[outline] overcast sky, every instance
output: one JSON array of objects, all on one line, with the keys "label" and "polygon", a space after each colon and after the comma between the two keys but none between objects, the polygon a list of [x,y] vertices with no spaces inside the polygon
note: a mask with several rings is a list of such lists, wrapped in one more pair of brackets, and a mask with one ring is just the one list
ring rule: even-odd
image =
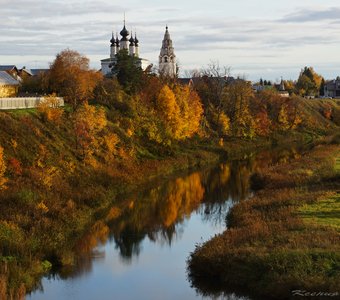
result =
[{"label": "overcast sky", "polygon": [[312,66],[327,79],[340,75],[340,0],[186,0],[163,1],[159,0],[99,0],[95,1],[81,0],[0,0],[0,64],[13,64],[30,68],[48,67],[48,63],[53,61],[56,54],[66,48],[74,49],[90,58],[92,67],[100,69],[100,59],[109,57],[109,43],[111,32],[122,30],[124,10],[128,29],[136,31],[140,42],[140,55],[156,65],[166,24],[168,24],[182,74],[187,70],[198,69],[206,66],[212,61],[218,61],[220,65],[231,67],[232,75],[241,75],[256,81],[259,77],[275,80],[281,77],[295,79],[304,65]]}]

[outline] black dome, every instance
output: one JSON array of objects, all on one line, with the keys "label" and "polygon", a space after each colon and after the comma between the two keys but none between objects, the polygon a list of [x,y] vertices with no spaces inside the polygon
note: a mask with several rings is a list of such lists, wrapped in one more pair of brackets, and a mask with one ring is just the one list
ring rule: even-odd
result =
[{"label": "black dome", "polygon": [[127,37],[129,35],[129,31],[126,29],[125,24],[121,32],[120,33],[121,36],[123,37]]}]

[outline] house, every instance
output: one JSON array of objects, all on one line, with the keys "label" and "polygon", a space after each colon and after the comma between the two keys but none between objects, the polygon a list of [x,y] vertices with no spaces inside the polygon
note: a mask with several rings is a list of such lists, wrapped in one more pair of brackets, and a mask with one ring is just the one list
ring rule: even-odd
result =
[{"label": "house", "polygon": [[24,66],[20,71],[19,69],[19,76],[23,79],[28,77],[32,77],[42,75],[48,72],[50,70],[48,69],[29,69]]},{"label": "house", "polygon": [[324,90],[324,97],[329,97],[333,98],[340,97],[340,77],[338,77],[334,80],[332,80],[325,83]]},{"label": "house", "polygon": [[0,65],[0,71],[2,71],[6,72],[10,75],[15,79],[19,81],[21,81],[21,79],[19,75],[20,72],[19,71],[15,65]]},{"label": "house", "polygon": [[3,98],[10,97],[14,97],[17,95],[19,87],[20,84],[18,80],[15,79],[5,71],[0,71],[0,97],[5,97]]}]

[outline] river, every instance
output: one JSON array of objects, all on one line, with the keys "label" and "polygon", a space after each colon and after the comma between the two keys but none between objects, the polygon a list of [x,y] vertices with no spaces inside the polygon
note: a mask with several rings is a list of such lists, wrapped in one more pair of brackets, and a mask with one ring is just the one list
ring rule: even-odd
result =
[{"label": "river", "polygon": [[230,208],[238,202],[247,199],[251,194],[249,182],[250,175],[259,168],[278,163],[300,155],[295,151],[284,151],[268,151],[241,160],[225,162],[204,170],[188,172],[167,180],[156,180],[145,189],[133,192],[120,200],[118,205],[113,206],[102,220],[97,222],[89,233],[80,240],[77,246],[79,257],[76,267],[52,273],[42,279],[40,288],[25,298],[33,300],[62,300],[75,299],[80,300],[105,299],[145,299],[150,300],[155,299],[222,299],[249,300],[249,297],[223,293],[208,294],[201,292],[200,287],[192,287],[187,277],[186,260],[197,245],[226,230],[226,216]]}]

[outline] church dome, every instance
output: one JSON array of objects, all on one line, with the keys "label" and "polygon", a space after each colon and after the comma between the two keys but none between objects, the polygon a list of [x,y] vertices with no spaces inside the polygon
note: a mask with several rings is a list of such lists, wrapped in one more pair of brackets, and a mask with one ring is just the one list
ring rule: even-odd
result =
[{"label": "church dome", "polygon": [[130,45],[130,46],[134,46],[135,44],[135,40],[132,35],[131,33],[131,38],[129,39]]},{"label": "church dome", "polygon": [[129,36],[129,34],[130,34],[128,30],[126,28],[124,23],[124,26],[120,33],[121,37],[122,35],[122,40],[125,41],[127,40],[127,36]]},{"label": "church dome", "polygon": [[134,41],[136,46],[138,46],[139,40],[137,38],[136,33],[135,36]]}]

